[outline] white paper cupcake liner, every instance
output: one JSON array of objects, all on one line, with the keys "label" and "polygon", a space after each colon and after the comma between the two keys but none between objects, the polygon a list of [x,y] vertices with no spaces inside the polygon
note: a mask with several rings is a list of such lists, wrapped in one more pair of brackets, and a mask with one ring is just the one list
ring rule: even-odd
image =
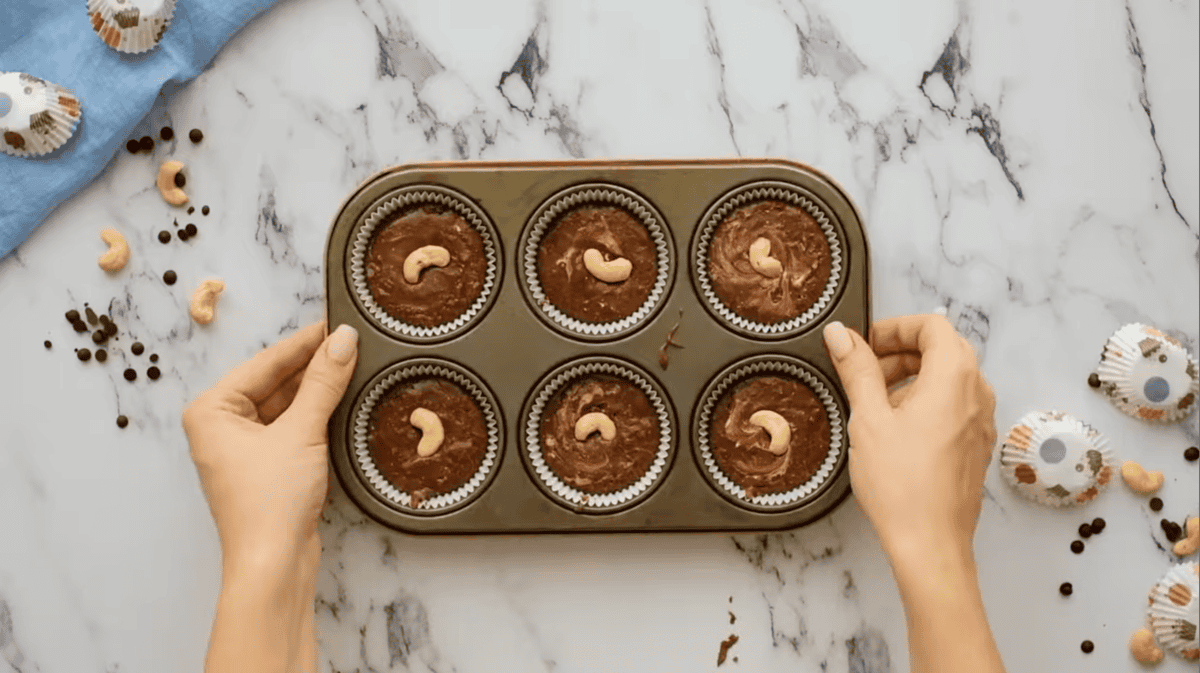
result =
[{"label": "white paper cupcake liner", "polygon": [[[631,504],[647,495],[665,474],[665,468],[671,456],[674,436],[670,411],[665,400],[648,376],[627,365],[604,360],[583,362],[567,367],[540,384],[532,399],[524,425],[526,458],[536,477],[555,495],[574,509],[581,511],[604,511]],[[644,475],[631,485],[618,491],[600,494],[583,491],[564,483],[545,460],[540,443],[542,419],[546,404],[566,385],[588,375],[610,375],[628,380],[645,393],[659,420],[660,434],[659,448],[650,466]]]},{"label": "white paper cupcake liner", "polygon": [[[397,368],[373,385],[362,400],[352,420],[352,444],[355,458],[366,482],[374,492],[402,511],[425,514],[438,513],[460,506],[480,494],[491,473],[498,467],[501,437],[501,430],[498,409],[491,394],[463,370],[447,362],[422,360],[410,364],[400,363]],[[412,504],[412,496],[396,487],[378,470],[370,451],[371,414],[375,406],[393,386],[410,379],[439,377],[458,385],[474,400],[483,415],[488,437],[488,443],[480,467],[466,483],[451,492],[435,495],[421,501],[415,508]]]},{"label": "white paper cupcake liner", "polygon": [[[598,184],[584,184],[560,192],[547,200],[535,215],[522,238],[522,274],[530,301],[537,313],[564,331],[587,337],[615,337],[633,330],[651,315],[666,295],[672,275],[672,244],[669,231],[661,217],[649,202],[632,191],[614,185]],[[646,227],[655,246],[657,271],[655,283],[643,304],[631,314],[619,320],[602,323],[591,323],[578,320],[565,314],[549,301],[540,283],[538,264],[538,255],[543,237],[560,217],[577,206],[617,206],[627,211]]]},{"label": "white paper cupcake liner", "polygon": [[1029,412],[1012,427],[1001,448],[999,459],[1001,475],[1023,497],[1046,506],[1059,507],[1079,505],[1089,502],[1106,490],[1117,473],[1118,465],[1105,437],[1096,429],[1063,412]]},{"label": "white paper cupcake liner", "polygon": [[[349,271],[354,294],[362,309],[383,328],[403,338],[423,341],[447,338],[465,331],[481,317],[496,295],[500,271],[499,238],[486,214],[465,196],[448,188],[432,185],[413,185],[394,191],[369,211],[351,236]],[[426,327],[408,323],[391,316],[375,300],[367,281],[366,268],[366,256],[376,229],[396,212],[427,204],[449,208],[465,220],[481,236],[486,260],[485,280],[479,295],[466,311],[453,320],[431,327]]]},{"label": "white paper cupcake liner", "polygon": [[171,21],[175,10],[175,0],[88,0],[87,8],[93,30],[110,47],[119,52],[134,54],[146,52],[157,46]]},{"label": "white paper cupcake liner", "polygon": [[1197,627],[1200,622],[1200,583],[1197,576],[1197,562],[1174,565],[1150,591],[1147,613],[1147,622],[1160,646],[1165,650],[1195,662],[1200,654],[1200,643],[1197,636]]},{"label": "white paper cupcake liner", "polygon": [[1181,420],[1194,412],[1200,387],[1197,376],[1197,360],[1175,339],[1153,327],[1137,323],[1122,326],[1107,340],[1096,372],[1100,381],[1099,390],[1121,411],[1140,420],[1168,423]]},{"label": "white paper cupcake liner", "polygon": [[80,101],[71,91],[61,86],[24,73],[0,72],[0,151],[15,156],[28,157],[44,155],[62,146],[73,135],[82,116]]},{"label": "white paper cupcake liner", "polygon": [[[823,208],[794,186],[774,181],[753,183],[739,188],[724,196],[706,215],[695,237],[696,243],[692,253],[692,261],[700,294],[704,301],[720,320],[737,330],[757,336],[784,337],[803,328],[821,314],[832,301],[842,281],[843,252],[836,228]],[[798,316],[789,320],[770,324],[758,322],[739,315],[717,296],[709,271],[708,255],[716,229],[729,215],[741,208],[763,201],[783,202],[802,208],[816,221],[825,235],[830,247],[831,262],[829,279],[823,291],[814,304]]]},{"label": "white paper cupcake liner", "polygon": [[[720,378],[703,397],[696,419],[696,442],[702,467],[724,493],[743,503],[765,508],[789,508],[797,506],[814,493],[835,474],[845,446],[844,425],[841,412],[831,392],[822,381],[791,359],[778,356],[769,356],[740,366]],[[830,444],[827,454],[815,474],[806,482],[788,491],[749,496],[744,488],[731,479],[720,467],[711,451],[710,435],[714,410],[727,390],[750,378],[768,374],[784,375],[799,380],[811,389],[825,408],[830,428]]]}]

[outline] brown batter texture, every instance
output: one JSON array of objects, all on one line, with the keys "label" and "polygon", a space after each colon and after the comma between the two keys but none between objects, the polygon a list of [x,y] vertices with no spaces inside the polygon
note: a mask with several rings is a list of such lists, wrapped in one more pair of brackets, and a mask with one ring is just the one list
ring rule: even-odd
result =
[{"label": "brown batter texture", "polygon": [[[657,275],[656,250],[648,230],[639,220],[622,208],[586,206],[569,211],[545,234],[539,255],[538,266],[539,279],[548,301],[571,318],[589,323],[603,323],[619,320],[635,312],[646,300],[654,286]],[[619,257],[631,260],[632,270],[630,277],[623,281],[611,284],[597,279],[584,267],[584,252],[590,248],[598,249],[608,261]]]},{"label": "brown batter texture", "polygon": [[[738,315],[763,324],[774,324],[798,317],[819,299],[829,280],[831,269],[831,250],[828,239],[816,221],[804,209],[784,202],[766,201],[741,208],[730,215],[716,228],[709,251],[709,272],[717,297]],[[771,242],[770,256],[781,261],[783,274],[774,279],[760,274],[750,265],[749,248],[757,238],[766,238]]]},{"label": "brown batter texture", "polygon": [[[595,375],[567,384],[547,405],[540,433],[542,453],[548,465],[563,482],[577,489],[596,494],[612,493],[632,485],[648,471],[659,449],[660,430],[656,413],[645,393],[628,380],[611,375]],[[597,432],[581,442],[575,439],[575,425],[579,418],[591,412],[604,412],[614,423],[617,432],[612,440],[604,440]]]},{"label": "brown batter texture", "polygon": [[[388,392],[372,411],[372,429],[368,442],[369,451],[381,473],[397,488],[413,496],[415,505],[433,496],[450,492],[466,483],[478,470],[486,453],[487,433],[482,412],[473,399],[456,384],[441,378],[423,378],[402,382]],[[423,434],[410,423],[410,415],[419,406],[438,414],[446,437],[437,452],[427,458],[417,455],[417,446]]]},{"label": "brown batter texture", "polygon": [[[487,267],[482,236],[461,217],[451,210],[433,206],[423,206],[404,213],[379,228],[369,248],[366,263],[367,283],[376,302],[391,316],[406,323],[430,328],[451,321],[463,314],[478,297],[484,286]],[[422,272],[418,282],[412,285],[405,280],[402,270],[407,256],[425,245],[437,245],[449,250],[450,262],[446,267],[428,267]]]},{"label": "brown batter texture", "polygon": [[[733,481],[744,488],[748,497],[789,491],[805,483],[817,472],[829,449],[831,436],[827,413],[820,401],[808,386],[791,377],[764,375],[748,379],[738,384],[716,404],[711,431],[711,451],[720,469]],[[787,452],[778,456],[767,451],[771,438],[765,430],[749,423],[750,416],[761,409],[773,411],[786,418],[791,429],[791,441]]]}]

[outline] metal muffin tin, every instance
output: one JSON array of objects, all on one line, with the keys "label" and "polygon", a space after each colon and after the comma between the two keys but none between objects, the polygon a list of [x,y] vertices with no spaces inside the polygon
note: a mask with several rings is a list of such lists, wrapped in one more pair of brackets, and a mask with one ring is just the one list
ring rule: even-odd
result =
[{"label": "metal muffin tin", "polygon": [[[330,330],[343,323],[360,331],[359,363],[345,396],[330,420],[330,450],[335,472],[346,493],[363,511],[386,526],[413,534],[719,531],[787,529],[807,524],[831,512],[850,492],[844,449],[830,478],[796,507],[766,510],[742,504],[720,492],[705,474],[692,441],[701,395],[721,372],[750,357],[776,354],[800,359],[828,382],[844,422],[850,413],[836,373],[824,347],[821,329],[835,319],[865,334],[870,322],[869,249],[860,216],[846,193],[832,180],[808,166],[777,159],[530,162],[453,162],[408,165],[385,170],[369,179],[344,201],[328,235],[325,258],[326,315]],[[585,184],[612,185],[648,200],[670,229],[673,239],[671,283],[659,307],[633,330],[607,340],[572,336],[551,327],[529,303],[520,274],[523,232],[548,199],[568,188]],[[625,361],[650,374],[665,393],[674,418],[674,448],[664,476],[649,495],[628,507],[596,512],[576,510],[548,495],[529,471],[522,434],[530,395],[547,373],[569,361],[592,355]],[[440,341],[404,339],[386,330],[364,312],[356,297],[349,263],[354,233],[367,213],[402,190],[418,185],[447,188],[471,200],[488,217],[500,239],[499,286],[481,321]],[[393,505],[374,491],[352,453],[353,418],[373,382],[390,366],[414,358],[439,358],[458,364],[485,382],[500,409],[502,434],[499,463],[480,494],[462,506],[443,513],[421,514]],[[784,335],[749,336],[720,321],[699,297],[692,252],[697,228],[727,194],[755,182],[776,182],[801,193],[828,215],[840,245],[842,282],[828,305],[801,328]],[[660,367],[659,352],[672,329],[681,348],[670,348],[668,369]]]}]

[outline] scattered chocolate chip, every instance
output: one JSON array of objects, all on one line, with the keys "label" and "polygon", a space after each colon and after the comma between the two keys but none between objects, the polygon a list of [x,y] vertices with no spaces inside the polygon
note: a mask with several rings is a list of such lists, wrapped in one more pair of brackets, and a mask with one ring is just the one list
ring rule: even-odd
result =
[{"label": "scattered chocolate chip", "polygon": [[198,231],[197,227],[194,224],[190,223],[186,225],[184,230],[189,238],[193,237],[197,235]]},{"label": "scattered chocolate chip", "polygon": [[118,329],[116,324],[112,322],[108,322],[108,323],[104,325],[104,330],[106,334],[111,337],[117,336]]},{"label": "scattered chocolate chip", "polygon": [[163,127],[160,131],[160,138],[164,141],[170,141],[174,136],[174,130],[170,127]]},{"label": "scattered chocolate chip", "polygon": [[1182,532],[1181,525],[1166,519],[1160,521],[1160,527],[1161,527],[1167,540],[1173,543],[1180,539]]},{"label": "scattered chocolate chip", "polygon": [[106,350],[98,349],[95,354],[95,359],[100,363],[106,362],[107,358],[107,354]]},{"label": "scattered chocolate chip", "polygon": [[187,214],[192,215],[195,211],[195,207],[193,206],[189,206],[187,212]]},{"label": "scattered chocolate chip", "polygon": [[168,285],[172,285],[176,282],[177,278],[177,274],[172,270],[167,270],[163,275],[163,281]]},{"label": "scattered chocolate chip", "polygon": [[140,149],[141,151],[152,152],[154,148],[154,142],[152,138],[148,135],[142,137],[139,142]]},{"label": "scattered chocolate chip", "polygon": [[65,315],[67,321],[73,324],[80,320],[80,313],[76,310],[73,309],[66,312]]},{"label": "scattered chocolate chip", "polygon": [[189,238],[185,228],[184,230],[180,230],[176,232],[177,238],[182,242],[186,242]]},{"label": "scattered chocolate chip", "polygon": [[1193,446],[1186,449],[1184,453],[1184,459],[1190,462],[1193,462],[1200,458],[1200,448]]},{"label": "scattered chocolate chip", "polygon": [[210,211],[210,207],[206,205],[202,207],[201,211],[204,216],[205,216],[209,215]]},{"label": "scattered chocolate chip", "polygon": [[1160,363],[1166,363],[1168,358],[1166,354],[1161,354],[1158,359],[1159,359]]},{"label": "scattered chocolate chip", "polygon": [[98,316],[98,320],[101,326],[107,328],[107,325],[111,324],[111,320],[106,314],[101,314]]},{"label": "scattered chocolate chip", "polygon": [[1087,381],[1089,386],[1093,388],[1099,388],[1101,384],[1098,374],[1093,372],[1094,373],[1089,374]]},{"label": "scattered chocolate chip", "polygon": [[85,362],[91,359],[91,354],[90,350],[86,348],[82,348],[76,352],[78,360]]},{"label": "scattered chocolate chip", "polygon": [[128,381],[133,381],[137,378],[137,374],[135,370],[131,368],[127,368],[123,374],[124,378]]},{"label": "scattered chocolate chip", "polygon": [[1061,595],[1066,596],[1070,596],[1073,592],[1073,588],[1072,584],[1068,582],[1065,582],[1060,585],[1059,590]]},{"label": "scattered chocolate chip", "polygon": [[163,230],[158,233],[158,239],[162,244],[166,244],[170,242],[171,238],[170,232],[166,230]]},{"label": "scattered chocolate chip", "polygon": [[127,417],[123,415],[119,415],[116,420],[116,423],[119,428],[123,428],[127,427],[129,421]]},{"label": "scattered chocolate chip", "polygon": [[1149,506],[1151,510],[1156,512],[1161,511],[1164,505],[1163,501],[1157,497],[1152,497],[1149,502]]},{"label": "scattered chocolate chip", "polygon": [[135,342],[131,345],[130,349],[133,355],[140,356],[144,351],[144,345],[139,342]]},{"label": "scattered chocolate chip", "polygon": [[72,323],[74,330],[79,333],[84,333],[89,331],[87,324],[82,320],[77,320]]},{"label": "scattered chocolate chip", "polygon": [[1100,534],[1106,526],[1106,522],[1103,518],[1097,517],[1091,523],[1091,529],[1093,534],[1096,535]]},{"label": "scattered chocolate chip", "polygon": [[158,367],[152,366],[147,369],[146,375],[152,380],[157,380],[160,376],[161,373]]},{"label": "scattered chocolate chip", "polygon": [[1079,540],[1076,540],[1071,543],[1070,548],[1073,553],[1078,554],[1083,553],[1085,546],[1083,542]]},{"label": "scattered chocolate chip", "polygon": [[127,151],[131,154],[137,154],[140,150],[140,145],[138,140],[130,139],[126,144]]},{"label": "scattered chocolate chip", "polygon": [[98,324],[98,318],[95,312],[90,308],[85,308],[85,313],[88,323],[94,326]]},{"label": "scattered chocolate chip", "polygon": [[105,342],[108,337],[104,330],[96,330],[92,335],[92,339],[95,344],[101,344]]},{"label": "scattered chocolate chip", "polygon": [[189,133],[189,139],[194,143],[200,143],[203,139],[203,133],[198,129],[192,129]]},{"label": "scattered chocolate chip", "polygon": [[1094,650],[1094,643],[1089,640],[1084,640],[1081,644],[1081,650],[1085,653],[1092,653]]},{"label": "scattered chocolate chip", "polygon": [[1091,525],[1088,523],[1084,523],[1079,526],[1078,531],[1079,536],[1085,539],[1090,538],[1093,533]]},{"label": "scattered chocolate chip", "polygon": [[151,354],[149,358],[150,362],[154,363],[158,363],[159,358],[157,354]]},{"label": "scattered chocolate chip", "polygon": [[181,171],[175,174],[174,181],[175,186],[179,188],[183,188],[186,184],[186,179],[183,172]]},{"label": "scattered chocolate chip", "polygon": [[52,344],[50,340],[45,340],[44,343],[44,347],[49,350],[52,346]]}]

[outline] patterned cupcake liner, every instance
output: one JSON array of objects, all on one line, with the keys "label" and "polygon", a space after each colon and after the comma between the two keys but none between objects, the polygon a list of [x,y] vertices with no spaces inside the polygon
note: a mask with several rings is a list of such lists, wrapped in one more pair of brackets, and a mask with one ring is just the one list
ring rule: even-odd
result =
[{"label": "patterned cupcake liner", "polygon": [[[665,475],[667,465],[671,458],[674,434],[672,416],[665,395],[649,375],[631,365],[606,358],[590,358],[583,362],[568,363],[551,372],[535,388],[525,418],[524,430],[525,448],[524,455],[527,465],[538,481],[560,503],[576,511],[599,513],[607,513],[630,506],[648,496]],[[656,413],[660,429],[659,449],[645,474],[632,484],[618,491],[600,494],[587,492],[566,484],[546,462],[540,443],[541,427],[545,406],[565,385],[588,375],[608,375],[627,379],[645,393]]]},{"label": "patterned cupcake liner", "polygon": [[74,133],[82,117],[81,102],[72,92],[64,87],[25,73],[0,72],[0,151],[14,156],[27,157],[42,156],[64,145]]},{"label": "patterned cupcake liner", "polygon": [[1011,429],[1000,450],[999,463],[1002,476],[1021,496],[1038,503],[1053,507],[1075,506],[1089,502],[1106,490],[1116,474],[1118,467],[1115,455],[1108,447],[1107,439],[1096,429],[1063,412],[1029,412]]},{"label": "patterned cupcake liner", "polygon": [[[649,201],[627,189],[609,184],[582,184],[563,190],[544,202],[532,218],[522,237],[520,263],[526,296],[536,313],[558,330],[572,336],[594,339],[615,338],[631,332],[647,322],[664,300],[672,280],[674,247],[669,229],[661,216]],[[549,301],[541,285],[538,270],[538,255],[542,239],[557,220],[571,210],[583,206],[615,206],[626,210],[646,227],[656,247],[657,274],[655,282],[647,298],[635,312],[619,320],[602,323],[583,322],[565,314]]]},{"label": "patterned cupcake liner", "polygon": [[1096,373],[1100,381],[1099,389],[1118,409],[1137,419],[1163,423],[1178,422],[1196,410],[1197,395],[1199,391],[1197,360],[1189,354],[1179,341],[1153,327],[1133,322],[1120,328],[1106,341]]},{"label": "patterned cupcake liner", "polygon": [[[765,355],[752,358],[719,375],[705,390],[694,425],[695,443],[702,470],[713,484],[727,497],[741,505],[750,505],[760,509],[780,510],[793,508],[800,505],[836,475],[845,453],[846,438],[842,413],[829,387],[797,359],[780,355]],[[830,444],[827,454],[816,472],[808,481],[788,491],[749,496],[744,488],[722,470],[712,453],[710,441],[711,427],[715,408],[727,390],[750,378],[765,374],[781,374],[799,380],[812,390],[825,408],[830,427]]]},{"label": "patterned cupcake liner", "polygon": [[[480,495],[499,466],[502,436],[501,419],[494,397],[481,381],[468,371],[449,362],[435,359],[420,358],[399,363],[382,372],[375,383],[369,385],[352,418],[351,446],[363,480],[380,497],[397,510],[410,514],[441,514],[464,505]],[[370,452],[371,415],[376,405],[392,387],[406,380],[433,377],[441,378],[458,385],[475,401],[483,415],[488,437],[487,447],[479,468],[465,484],[450,492],[436,495],[420,501],[414,508],[412,494],[399,490],[378,469]]]},{"label": "patterned cupcake liner", "polygon": [[[843,280],[842,272],[844,263],[842,245],[835,226],[825,208],[796,186],[781,182],[763,181],[742,186],[725,195],[708,211],[696,233],[691,256],[699,292],[707,308],[723,323],[738,332],[759,338],[785,338],[798,332],[817,319],[831,304]],[[729,215],[744,207],[764,201],[784,202],[801,208],[814,218],[826,237],[830,247],[831,261],[830,276],[824,290],[815,302],[799,316],[786,321],[768,324],[748,319],[738,314],[717,296],[709,271],[708,256],[716,229]]]},{"label": "patterned cupcake liner", "polygon": [[[403,339],[420,342],[444,340],[464,332],[481,319],[498,294],[498,280],[501,276],[499,247],[499,237],[486,213],[462,194],[448,188],[434,185],[411,185],[394,191],[384,197],[367,212],[351,236],[348,267],[353,294],[362,310],[379,326]],[[466,311],[453,320],[431,327],[426,327],[407,323],[392,316],[376,302],[367,281],[366,258],[376,229],[395,213],[424,205],[435,205],[451,209],[468,223],[481,237],[486,261],[485,280],[479,295]]]},{"label": "patterned cupcake liner", "polygon": [[1197,627],[1200,622],[1200,583],[1197,576],[1197,562],[1174,565],[1151,590],[1148,597],[1147,622],[1162,649],[1194,662],[1200,657],[1200,642],[1197,635]]},{"label": "patterned cupcake liner", "polygon": [[93,30],[108,46],[122,53],[139,54],[150,50],[158,45],[171,22],[175,9],[175,0],[88,0],[87,8]]}]

